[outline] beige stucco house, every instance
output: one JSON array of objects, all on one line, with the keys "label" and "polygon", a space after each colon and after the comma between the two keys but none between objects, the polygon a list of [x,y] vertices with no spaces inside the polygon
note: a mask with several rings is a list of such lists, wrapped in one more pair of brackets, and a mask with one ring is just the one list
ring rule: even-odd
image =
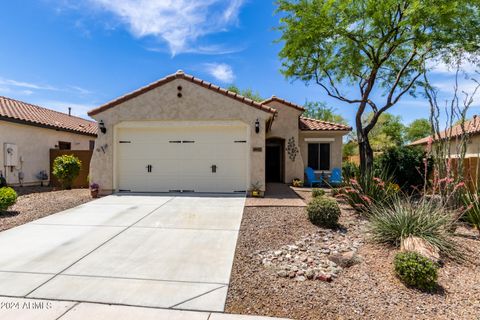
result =
[{"label": "beige stucco house", "polygon": [[319,173],[328,173],[332,168],[341,167],[342,156],[342,137],[352,129],[347,126],[305,118],[301,116],[304,111],[302,107],[275,97],[259,103],[179,71],[144,87],[125,95],[89,112],[90,116],[99,122],[100,130],[90,168],[90,178],[99,184],[102,193],[125,191],[138,192],[160,192],[181,191],[210,192],[243,192],[256,185],[265,190],[266,183],[271,181],[289,183],[295,178],[303,179],[305,166],[309,165]]},{"label": "beige stucco house", "polygon": [[[94,122],[10,98],[0,96],[0,148],[2,154],[0,158],[0,174],[6,178],[8,185],[37,185],[42,182],[39,175],[43,170],[50,178],[50,149],[93,150],[98,125]],[[43,183],[49,183],[47,178]]]}]

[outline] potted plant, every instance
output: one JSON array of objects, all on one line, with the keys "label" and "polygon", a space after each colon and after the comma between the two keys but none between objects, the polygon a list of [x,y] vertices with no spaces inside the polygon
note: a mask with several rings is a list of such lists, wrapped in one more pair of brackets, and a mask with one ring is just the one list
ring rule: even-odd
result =
[{"label": "potted plant", "polygon": [[99,185],[97,183],[93,183],[90,185],[90,189],[92,198],[98,198],[99,189]]},{"label": "potted plant", "polygon": [[262,184],[259,182],[255,182],[257,183],[252,183],[250,190],[251,192],[251,196],[254,197],[262,197],[262,190],[261,192]]},{"label": "potted plant", "polygon": [[300,179],[296,178],[294,178],[292,182],[292,186],[295,187],[303,187],[304,183],[305,182]]}]

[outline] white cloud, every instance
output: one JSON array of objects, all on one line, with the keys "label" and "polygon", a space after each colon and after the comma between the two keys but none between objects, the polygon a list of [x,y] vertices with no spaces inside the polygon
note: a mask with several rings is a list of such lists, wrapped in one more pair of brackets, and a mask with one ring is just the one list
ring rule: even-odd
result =
[{"label": "white cloud", "polygon": [[206,72],[218,80],[225,83],[231,83],[234,81],[235,77],[232,67],[230,65],[223,63],[207,63],[205,64],[204,64]]},{"label": "white cloud", "polygon": [[[427,66],[433,73],[454,75],[456,71],[456,66],[454,63],[450,64],[445,63],[443,60],[439,59],[431,60],[427,61]],[[460,71],[463,71],[465,73],[473,73],[477,70],[480,70],[480,67],[478,59],[474,58],[469,55],[465,55],[462,63],[460,66]]]},{"label": "white cloud", "polygon": [[22,88],[38,90],[48,90],[57,91],[58,89],[52,86],[48,85],[39,84],[28,82],[18,81],[11,79],[0,78],[0,85],[2,85],[6,87],[11,87]]},{"label": "white cloud", "polygon": [[91,104],[77,103],[73,102],[53,100],[42,100],[36,103],[46,108],[54,110],[65,113],[68,113],[68,107],[71,107],[71,114],[77,116],[84,118],[89,118],[87,112],[95,108],[97,105]]},{"label": "white cloud", "polygon": [[89,0],[99,9],[112,13],[128,26],[130,32],[136,37],[154,36],[166,42],[173,55],[191,50],[195,45],[196,40],[203,36],[224,31],[229,26],[235,23],[244,0],[118,0],[114,1],[108,0]]}]

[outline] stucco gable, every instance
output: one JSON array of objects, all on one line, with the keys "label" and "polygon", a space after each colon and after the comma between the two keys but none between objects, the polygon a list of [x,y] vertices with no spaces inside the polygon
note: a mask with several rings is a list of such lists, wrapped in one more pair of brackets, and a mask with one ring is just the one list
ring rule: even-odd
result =
[{"label": "stucco gable", "polygon": [[88,114],[90,117],[112,108],[127,101],[159,87],[163,86],[177,79],[182,79],[192,83],[203,88],[217,93],[240,102],[247,105],[266,112],[274,114],[275,110],[267,106],[257,102],[231,91],[222,88],[213,84],[184,73],[183,71],[179,71],[176,73],[168,76],[132,92],[122,96],[103,105],[95,109],[91,110]]}]

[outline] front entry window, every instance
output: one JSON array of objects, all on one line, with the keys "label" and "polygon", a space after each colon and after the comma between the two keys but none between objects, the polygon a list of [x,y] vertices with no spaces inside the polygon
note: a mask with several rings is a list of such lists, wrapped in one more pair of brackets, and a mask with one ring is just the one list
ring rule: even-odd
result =
[{"label": "front entry window", "polygon": [[308,143],[308,166],[317,171],[325,170],[326,171],[330,170],[330,143]]}]

